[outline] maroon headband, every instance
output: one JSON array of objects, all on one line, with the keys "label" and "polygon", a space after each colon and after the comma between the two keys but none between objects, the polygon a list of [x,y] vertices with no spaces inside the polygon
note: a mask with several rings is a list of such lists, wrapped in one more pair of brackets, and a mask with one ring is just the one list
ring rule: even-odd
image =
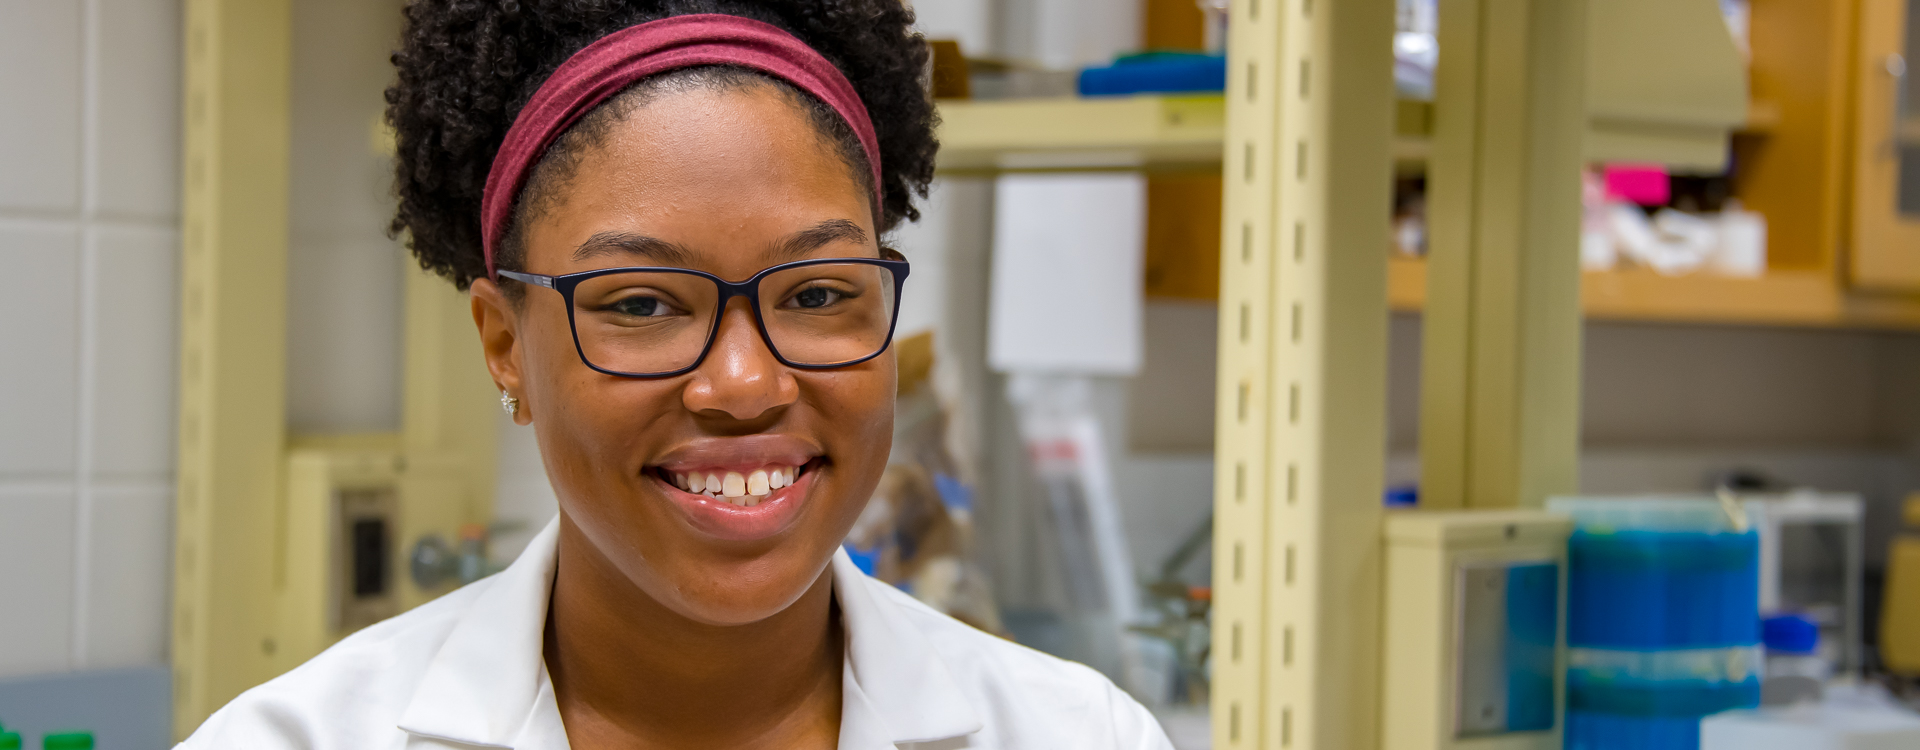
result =
[{"label": "maroon headband", "polygon": [[496,277],[495,250],[507,226],[514,202],[529,173],[555,139],[587,112],[637,81],[665,71],[703,65],[731,65],[752,69],[782,79],[831,106],[848,123],[860,141],[873,172],[875,221],[880,219],[881,166],[877,138],[865,106],[851,84],[835,66],[802,41],[769,24],[728,14],[699,14],[672,17],[628,27],[597,40],[568,59],[545,81],[518,115],[492,163],[483,195],[481,214],[483,245],[489,277]]}]

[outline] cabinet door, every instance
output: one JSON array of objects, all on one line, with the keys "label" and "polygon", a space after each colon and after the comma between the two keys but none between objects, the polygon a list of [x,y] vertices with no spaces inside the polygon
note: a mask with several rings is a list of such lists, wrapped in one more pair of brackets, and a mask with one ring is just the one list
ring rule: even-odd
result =
[{"label": "cabinet door", "polygon": [[1920,56],[1920,0],[1864,0],[1861,6],[1860,49],[1858,60],[1851,272],[1855,285],[1871,289],[1920,291],[1920,79],[1909,69]]}]

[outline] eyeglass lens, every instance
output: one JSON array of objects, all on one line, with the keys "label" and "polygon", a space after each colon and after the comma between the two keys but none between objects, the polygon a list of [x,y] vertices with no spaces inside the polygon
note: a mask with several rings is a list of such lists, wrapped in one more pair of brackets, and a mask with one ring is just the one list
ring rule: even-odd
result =
[{"label": "eyeglass lens", "polygon": [[[596,276],[583,281],[574,289],[574,329],[584,356],[596,367],[614,372],[644,374],[673,372],[693,365],[700,357],[715,326],[720,291],[712,280],[698,275],[666,271],[635,271]],[[884,347],[893,321],[895,288],[892,272],[881,266],[859,263],[824,263],[782,269],[762,278],[757,291],[761,320],[776,352],[789,362],[802,365],[834,365],[871,357]]]}]

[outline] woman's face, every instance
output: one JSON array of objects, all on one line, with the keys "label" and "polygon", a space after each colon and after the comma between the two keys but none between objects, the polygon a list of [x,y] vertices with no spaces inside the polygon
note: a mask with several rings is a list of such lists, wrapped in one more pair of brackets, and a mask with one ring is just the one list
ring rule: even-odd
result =
[{"label": "woman's face", "polygon": [[[517,311],[493,313],[503,330],[489,335],[482,305],[499,305],[497,288],[476,283],[476,306],[495,379],[523,401],[519,419],[532,421],[563,515],[602,559],[659,603],[692,620],[718,626],[752,623],[782,611],[816,582],[880,478],[889,450],[895,377],[892,352],[856,365],[830,370],[800,370],[781,365],[761,338],[745,298],[734,298],[725,309],[711,350],[695,370],[670,378],[636,379],[606,375],[585,366],[576,352],[562,296],[530,287]],[[616,123],[600,145],[580,153],[574,172],[526,226],[526,271],[550,276],[631,265],[687,267],[739,282],[772,265],[812,257],[880,258],[869,196],[846,163],[787,95],[769,85],[661,94]],[[730,484],[735,473],[755,503],[750,507],[681,488],[684,478],[699,475]]]}]

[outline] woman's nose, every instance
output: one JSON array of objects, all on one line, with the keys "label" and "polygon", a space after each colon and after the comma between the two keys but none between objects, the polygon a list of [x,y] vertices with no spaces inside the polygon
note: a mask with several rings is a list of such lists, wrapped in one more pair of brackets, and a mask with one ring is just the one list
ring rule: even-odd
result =
[{"label": "woman's nose", "polygon": [[776,358],[760,334],[747,300],[735,297],[724,310],[712,347],[683,392],[683,402],[688,409],[696,413],[722,412],[736,420],[754,420],[797,401],[798,387],[791,373]]}]

